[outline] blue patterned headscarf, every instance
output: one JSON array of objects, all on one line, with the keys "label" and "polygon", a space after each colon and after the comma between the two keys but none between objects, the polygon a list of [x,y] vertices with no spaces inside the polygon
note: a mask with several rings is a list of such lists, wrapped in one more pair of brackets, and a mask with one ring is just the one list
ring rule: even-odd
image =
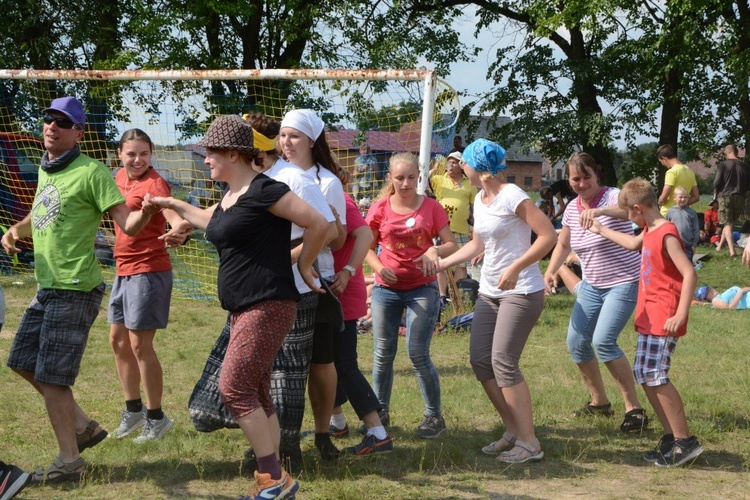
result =
[{"label": "blue patterned headscarf", "polygon": [[486,139],[477,139],[465,147],[463,154],[463,161],[471,166],[474,170],[491,172],[494,175],[501,170],[507,168],[507,165],[502,163],[506,153],[505,149],[497,144]]}]

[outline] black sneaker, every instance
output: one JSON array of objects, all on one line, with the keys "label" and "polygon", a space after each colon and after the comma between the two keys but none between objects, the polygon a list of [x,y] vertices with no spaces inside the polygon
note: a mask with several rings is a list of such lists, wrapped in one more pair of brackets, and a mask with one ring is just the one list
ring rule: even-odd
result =
[{"label": "black sneaker", "polygon": [[443,416],[426,416],[422,422],[418,427],[415,434],[419,437],[430,439],[439,437],[447,430]]},{"label": "black sneaker", "polygon": [[377,439],[374,434],[365,436],[360,444],[356,446],[346,448],[342,450],[342,454],[348,454],[360,456],[370,455],[376,453],[386,453],[393,450],[393,442],[391,437],[389,436],[382,440]]},{"label": "black sneaker", "polygon": [[655,462],[658,467],[674,467],[682,465],[694,459],[701,454],[703,450],[699,442],[694,435],[689,438],[683,439],[676,439],[671,449]]},{"label": "black sneaker", "polygon": [[[389,412],[387,408],[382,408],[378,413],[381,421],[381,425],[386,428],[390,427],[390,419]],[[363,424],[358,429],[358,433],[362,435],[366,435],[367,429]]]},{"label": "black sneaker", "polygon": [[27,486],[26,485],[31,481],[31,475],[28,473],[13,465],[7,465],[3,462],[0,461],[0,499],[4,500],[8,500],[12,498]]},{"label": "black sneaker", "polygon": [[643,457],[645,461],[651,462],[655,463],[656,462],[665,455],[671,450],[674,444],[674,438],[673,434],[665,434],[661,436],[661,437],[655,449],[649,451],[644,453]]}]

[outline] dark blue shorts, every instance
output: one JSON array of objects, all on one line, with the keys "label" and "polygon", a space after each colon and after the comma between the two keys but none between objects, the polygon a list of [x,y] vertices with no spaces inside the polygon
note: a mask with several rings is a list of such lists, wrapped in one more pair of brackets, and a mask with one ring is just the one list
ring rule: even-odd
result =
[{"label": "dark blue shorts", "polygon": [[12,369],[32,372],[37,382],[62,386],[73,386],[78,374],[82,357],[85,350],[90,329],[97,315],[104,295],[105,285],[104,282],[89,292],[49,289],[39,289],[23,316],[12,344],[6,365]]}]

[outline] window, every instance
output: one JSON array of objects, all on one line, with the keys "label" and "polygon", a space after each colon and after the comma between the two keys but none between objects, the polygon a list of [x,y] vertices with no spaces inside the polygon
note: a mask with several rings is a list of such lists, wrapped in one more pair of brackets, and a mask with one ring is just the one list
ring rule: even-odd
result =
[{"label": "window", "polygon": [[533,182],[533,178],[531,177],[528,176],[524,177],[524,186],[528,187],[532,186]]},{"label": "window", "polygon": [[511,175],[507,176],[507,182],[510,183],[515,183],[516,181],[516,179],[514,175]]}]

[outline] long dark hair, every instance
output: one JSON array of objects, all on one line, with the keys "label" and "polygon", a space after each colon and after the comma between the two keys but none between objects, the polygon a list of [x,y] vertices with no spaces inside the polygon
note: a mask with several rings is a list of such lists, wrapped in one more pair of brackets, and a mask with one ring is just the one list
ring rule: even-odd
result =
[{"label": "long dark hair", "polygon": [[322,166],[330,171],[339,178],[343,185],[348,181],[348,177],[345,171],[342,170],[338,162],[335,160],[325,137],[325,131],[323,131],[317,139],[316,139],[312,148],[312,155],[316,170],[316,175],[319,181],[319,166]]}]

